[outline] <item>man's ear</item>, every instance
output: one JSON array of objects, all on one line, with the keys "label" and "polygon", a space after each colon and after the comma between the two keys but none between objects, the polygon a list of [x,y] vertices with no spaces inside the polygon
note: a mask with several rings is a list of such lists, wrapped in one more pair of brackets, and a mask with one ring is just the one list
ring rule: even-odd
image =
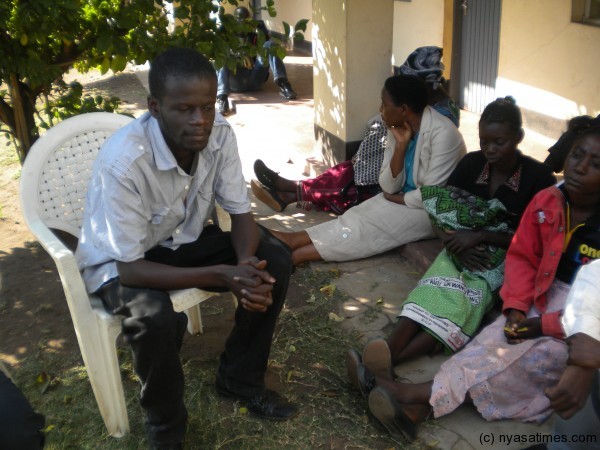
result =
[{"label": "man's ear", "polygon": [[524,138],[524,129],[522,128],[520,128],[518,132],[518,139],[517,143],[521,143]]},{"label": "man's ear", "polygon": [[158,101],[155,97],[150,95],[147,99],[147,103],[148,109],[150,113],[154,118],[158,118],[159,114],[159,106]]}]

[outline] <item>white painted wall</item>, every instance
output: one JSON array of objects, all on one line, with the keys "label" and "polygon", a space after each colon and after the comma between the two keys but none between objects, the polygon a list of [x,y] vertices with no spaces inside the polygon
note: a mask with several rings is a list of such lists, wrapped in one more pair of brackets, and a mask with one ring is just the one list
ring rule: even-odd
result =
[{"label": "white painted wall", "polygon": [[600,113],[600,28],[571,22],[571,0],[504,0],[502,8],[499,65],[499,77],[497,83],[497,95],[513,95],[522,107],[559,119],[567,119],[581,114],[596,115]]},{"label": "white painted wall", "polygon": [[267,13],[263,11],[262,14],[262,18],[270,30],[281,33],[284,33],[283,21],[287,22],[292,28],[299,19],[309,19],[306,32],[303,33],[306,41],[311,41],[313,23],[312,22],[312,0],[275,0],[275,8],[278,14],[273,18],[269,17]]},{"label": "white painted wall", "polygon": [[432,45],[443,47],[444,17],[444,0],[413,0],[409,2],[399,1],[394,1],[394,20],[392,65],[400,66],[411,52],[418,47]]}]

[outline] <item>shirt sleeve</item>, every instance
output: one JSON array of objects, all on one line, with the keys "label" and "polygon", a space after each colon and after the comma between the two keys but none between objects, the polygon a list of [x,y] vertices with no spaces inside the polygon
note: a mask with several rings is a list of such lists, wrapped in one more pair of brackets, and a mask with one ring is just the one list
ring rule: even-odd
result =
[{"label": "shirt sleeve", "polygon": [[118,175],[106,167],[102,167],[89,189],[95,189],[98,195],[95,207],[90,213],[91,232],[89,236],[95,248],[115,261],[128,262],[143,258],[145,249],[143,244],[147,236],[147,224],[152,218],[146,216],[141,197],[132,179]]},{"label": "shirt sleeve", "polygon": [[600,258],[586,265],[581,267],[573,283],[566,301],[565,311],[562,318],[562,322],[567,336],[571,336],[578,333],[584,333],[597,340],[600,341]]},{"label": "shirt sleeve", "polygon": [[251,205],[249,199],[245,180],[243,175],[241,163],[239,156],[237,142],[235,135],[232,129],[227,126],[226,136],[220,150],[222,153],[222,161],[219,168],[221,172],[217,175],[215,187],[215,198],[219,205],[229,214],[243,214],[251,211]]},{"label": "shirt sleeve", "polygon": [[565,334],[561,322],[562,311],[554,311],[554,312],[543,314],[541,316],[542,330],[542,334],[546,336],[550,336],[554,337],[558,339],[565,339]]},{"label": "shirt sleeve", "polygon": [[390,166],[391,160],[394,153],[396,142],[394,135],[389,131],[387,131],[387,141],[382,164],[379,176],[379,184],[383,191],[391,194],[400,192],[400,191],[404,184],[405,180],[405,172],[404,167],[396,177],[393,177]]},{"label": "shirt sleeve", "polygon": [[504,282],[500,292],[503,303],[503,311],[512,308],[528,313],[533,304],[536,274],[543,255],[543,247],[540,236],[539,225],[535,212],[538,207],[534,197],[533,201],[529,204],[524,213],[507,252],[505,264],[505,271]]}]

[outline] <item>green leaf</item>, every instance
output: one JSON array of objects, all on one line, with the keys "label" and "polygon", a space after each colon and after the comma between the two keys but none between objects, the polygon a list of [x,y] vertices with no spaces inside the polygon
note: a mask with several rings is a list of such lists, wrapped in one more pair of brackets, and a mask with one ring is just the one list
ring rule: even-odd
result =
[{"label": "green leaf", "polygon": [[283,21],[282,22],[284,29],[284,35],[287,37],[291,36],[290,35],[291,28],[289,24],[287,22]]},{"label": "green leaf", "polygon": [[277,47],[275,51],[276,55],[278,58],[283,60],[287,54],[286,50],[282,47]]},{"label": "green leaf", "polygon": [[305,39],[304,35],[302,33],[296,32],[293,36],[293,40],[295,43],[304,41]]},{"label": "green leaf", "polygon": [[295,31],[299,31],[306,32],[307,26],[309,19],[301,19],[295,24],[294,29]]},{"label": "green leaf", "polygon": [[109,58],[107,57],[105,57],[102,62],[100,68],[101,74],[103,75],[107,73],[110,67],[111,62]]},{"label": "green leaf", "polygon": [[110,65],[111,70],[115,73],[123,71],[125,68],[127,63],[127,59],[125,56],[116,54],[113,58]]}]

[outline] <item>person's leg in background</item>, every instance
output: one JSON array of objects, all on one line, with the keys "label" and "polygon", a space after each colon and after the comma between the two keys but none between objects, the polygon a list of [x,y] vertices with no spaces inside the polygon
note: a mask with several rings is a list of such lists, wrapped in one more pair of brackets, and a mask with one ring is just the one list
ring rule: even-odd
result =
[{"label": "person's leg in background", "polygon": [[230,87],[230,79],[229,81],[230,72],[228,68],[225,66],[217,70],[217,79],[218,85],[217,94],[216,111],[225,116],[230,113],[230,108],[228,98],[228,96],[231,90]]},{"label": "person's leg in background", "polygon": [[[281,59],[274,55],[269,54],[268,57],[269,64],[273,73],[274,81],[279,88],[281,95],[288,100],[295,99],[297,98],[297,94],[293,89],[288,79],[287,72],[284,62]],[[273,41],[267,41],[263,46],[268,49],[273,45]]]},{"label": "person's leg in background", "polygon": [[27,399],[0,368],[0,449],[21,450],[27,450],[42,449],[45,441],[43,430],[45,422],[44,416],[35,412]]}]

